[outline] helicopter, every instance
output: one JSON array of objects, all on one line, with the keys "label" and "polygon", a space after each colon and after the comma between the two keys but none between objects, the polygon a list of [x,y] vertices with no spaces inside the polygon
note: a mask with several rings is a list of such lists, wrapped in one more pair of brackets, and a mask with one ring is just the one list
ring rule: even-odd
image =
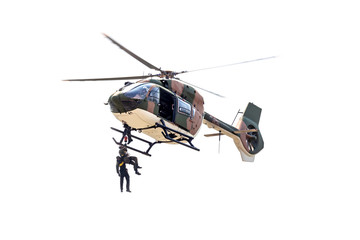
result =
[{"label": "helicopter", "polygon": [[[222,121],[208,113],[204,111],[204,98],[197,90],[197,88],[220,97],[224,97],[216,93],[196,86],[180,79],[176,75],[212,68],[206,68],[189,71],[176,72],[162,69],[155,66],[138,56],[104,33],[104,35],[107,39],[131,56],[149,68],[157,71],[160,73],[140,76],[105,78],[75,79],[68,79],[62,81],[101,81],[124,80],[139,80],[136,82],[125,82],[124,86],[111,95],[105,104],[110,106],[110,109],[113,114],[123,125],[123,130],[111,127],[111,129],[122,134],[122,138],[118,142],[114,137],[113,140],[117,145],[126,147],[130,149],[145,155],[151,156],[149,152],[155,144],[165,143],[181,145],[197,151],[200,151],[192,142],[197,135],[202,124],[204,124],[217,131],[217,133],[204,135],[208,137],[218,136],[225,135],[232,138],[241,155],[243,161],[249,162],[253,162],[256,154],[260,152],[264,146],[264,142],[259,127],[259,122],[262,109],[254,104],[249,102],[246,108],[235,127]],[[141,150],[129,144],[136,140],[148,144],[147,149]],[[135,131],[146,134],[154,140],[153,142],[138,136],[131,134]],[[220,67],[257,61],[268,59],[274,57],[267,57],[233,64],[218,66]]]}]

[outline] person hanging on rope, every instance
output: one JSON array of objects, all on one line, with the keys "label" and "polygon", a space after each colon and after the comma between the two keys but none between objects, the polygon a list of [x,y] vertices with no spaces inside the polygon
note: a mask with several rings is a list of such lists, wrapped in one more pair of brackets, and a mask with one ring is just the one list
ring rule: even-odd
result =
[{"label": "person hanging on rope", "polygon": [[124,177],[126,180],[126,190],[127,192],[131,192],[130,189],[130,177],[128,173],[124,159],[124,157],[117,156],[116,158],[117,160],[116,166],[116,170],[120,178],[120,189],[122,193],[123,191],[123,187]]}]

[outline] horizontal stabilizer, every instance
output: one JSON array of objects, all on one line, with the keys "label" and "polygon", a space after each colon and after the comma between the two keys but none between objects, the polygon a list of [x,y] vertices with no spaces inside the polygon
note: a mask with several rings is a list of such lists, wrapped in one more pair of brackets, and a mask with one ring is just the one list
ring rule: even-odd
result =
[{"label": "horizontal stabilizer", "polygon": [[213,134],[204,134],[205,137],[209,137],[220,136],[225,135],[222,133],[215,133]]}]

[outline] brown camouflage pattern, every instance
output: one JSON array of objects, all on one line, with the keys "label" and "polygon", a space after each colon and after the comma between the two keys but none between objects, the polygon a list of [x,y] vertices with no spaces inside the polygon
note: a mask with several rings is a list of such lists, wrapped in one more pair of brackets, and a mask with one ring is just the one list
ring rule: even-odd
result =
[{"label": "brown camouflage pattern", "polygon": [[[174,123],[181,128],[187,131],[192,135],[196,135],[201,126],[203,118],[204,112],[204,100],[202,96],[192,87],[188,85],[182,83],[176,80],[164,79],[146,79],[138,81],[144,83],[152,83],[157,85],[170,91],[173,95],[177,95],[184,101],[189,103],[192,107],[191,113],[195,113],[193,116],[189,116],[178,111],[178,109],[174,109],[176,112],[176,114]],[[160,117],[159,115],[158,108],[154,102],[148,101],[146,100],[140,104],[139,107]],[[192,110],[195,109],[195,111]]]},{"label": "brown camouflage pattern", "polygon": [[[248,144],[248,140],[247,142],[248,136],[247,138],[248,134],[246,133],[240,133],[240,139],[246,151],[250,153],[250,148]],[[238,129],[241,130],[248,130],[247,126],[243,121],[239,121],[237,125],[237,126],[239,125]]]},{"label": "brown camouflage pattern", "polygon": [[171,83],[171,91],[175,93],[176,94],[181,96],[184,90],[184,84],[181,83],[175,80],[172,80]]}]

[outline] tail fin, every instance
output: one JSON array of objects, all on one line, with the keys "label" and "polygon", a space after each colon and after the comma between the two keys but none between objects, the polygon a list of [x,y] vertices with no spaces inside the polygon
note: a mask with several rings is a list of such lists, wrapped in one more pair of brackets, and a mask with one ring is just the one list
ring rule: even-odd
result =
[{"label": "tail fin", "polygon": [[[240,153],[243,161],[249,162],[253,162],[256,154],[262,150],[264,146],[264,142],[263,140],[258,126],[261,114],[261,109],[252,103],[249,103],[243,115],[239,120],[236,126],[236,128],[230,125],[225,123],[218,119],[205,112],[203,123],[209,127],[214,129],[227,136],[232,138]],[[208,136],[214,136],[218,134],[209,134]]]}]

